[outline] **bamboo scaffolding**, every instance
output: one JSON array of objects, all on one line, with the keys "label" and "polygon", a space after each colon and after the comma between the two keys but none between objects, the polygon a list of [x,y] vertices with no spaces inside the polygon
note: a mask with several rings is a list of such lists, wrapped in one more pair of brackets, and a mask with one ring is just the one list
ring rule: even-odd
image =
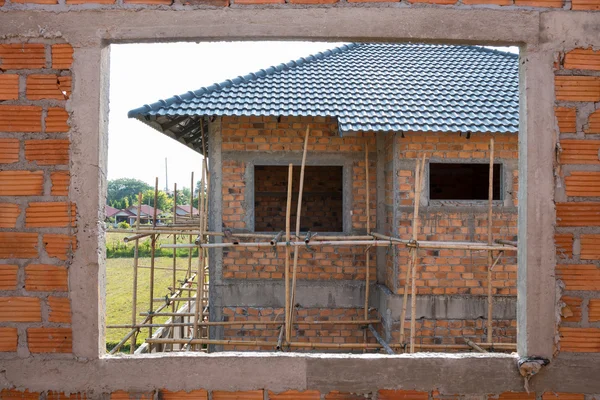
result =
[{"label": "bamboo scaffolding", "polygon": [[[290,254],[290,246],[285,246],[285,269],[284,273],[285,277],[285,321],[284,326],[286,331],[285,336],[286,344],[291,341],[291,328],[288,329],[289,324],[287,319],[290,312],[290,284],[289,280]],[[288,167],[288,181],[286,205],[286,243],[290,243],[290,226],[292,190],[293,170],[293,164],[290,163]]]},{"label": "bamboo scaffolding", "polygon": [[[153,303],[152,299],[154,296],[154,276],[156,241],[157,236],[155,234],[151,236],[151,248],[150,271],[150,293],[149,310],[153,310]],[[153,215],[153,220],[152,224],[154,229],[156,226],[157,209],[158,191],[158,176],[155,179],[155,185]],[[152,338],[152,328],[149,328],[149,332],[148,336]],[[152,323],[152,316],[150,316],[150,323]],[[151,351],[151,345],[148,350]]]},{"label": "bamboo scaffolding", "polygon": [[[194,200],[193,202],[194,196],[194,173],[192,170],[191,174],[190,187],[190,214],[193,218],[193,214],[194,206],[193,208]],[[187,264],[188,264],[187,271],[185,276],[186,280],[191,275],[192,261],[192,250],[190,249],[188,253],[188,257]],[[194,240],[193,235],[189,235],[189,244],[192,244]],[[191,302],[188,301],[187,305],[187,309],[190,310],[191,308]]]},{"label": "bamboo scaffolding", "polygon": [[[418,253],[418,246],[411,249],[411,263],[410,265],[412,270],[411,291],[411,313],[410,336],[410,352],[414,354],[415,346],[414,348],[416,329],[416,299],[417,295],[416,282],[416,276]],[[424,171],[425,157],[424,154],[420,163],[417,162],[417,175],[415,193],[413,223],[413,240],[417,241],[419,217],[419,212],[420,198],[422,187],[422,183]]]},{"label": "bamboo scaffolding", "polygon": [[[253,325],[278,325],[282,324],[282,321],[255,321],[204,321],[199,323],[199,326],[230,326]],[[381,323],[381,321],[374,319],[372,320],[345,320],[323,321],[299,321],[298,324],[313,325],[368,325]],[[186,322],[184,323],[174,323],[152,324],[137,324],[133,325],[129,324],[122,324],[108,325],[107,329],[115,329],[134,328],[138,329],[151,326],[156,327],[185,326],[193,326],[194,322]],[[173,313],[168,313],[154,314],[154,316],[171,316],[175,317],[190,316],[194,316],[194,313],[186,313],[177,312]]]},{"label": "bamboo scaffolding", "polygon": [[[371,233],[370,224],[370,197],[369,178],[369,174],[368,137],[365,144],[365,166],[366,188],[365,208],[366,210],[366,230],[368,236]],[[365,253],[366,257],[365,264],[366,271],[365,272],[365,288],[364,311],[364,319],[366,320],[368,317],[369,295],[370,287],[370,256],[369,251],[370,247],[367,247]],[[364,330],[363,335],[364,342],[367,343],[367,332],[368,331]]]},{"label": "bamboo scaffolding", "polygon": [[[132,312],[132,324],[136,324],[137,320],[137,296],[139,257],[138,259],[139,251],[139,238],[136,237],[134,247],[133,277]],[[136,228],[139,228],[141,214],[142,194],[140,191],[138,194],[138,204],[136,220]],[[133,334],[130,346],[130,352],[132,355],[135,351],[137,338],[137,334]]]},{"label": "bamboo scaffolding", "polygon": [[[204,286],[204,252],[201,247],[198,252],[198,261],[196,274],[198,277],[198,282],[195,301],[195,312],[193,329],[194,329],[192,337],[198,338],[199,334],[199,325],[201,314],[203,311],[202,302]],[[200,243],[201,245],[204,239],[203,230],[204,226],[203,224],[204,202],[203,196],[205,180],[204,163],[202,163],[201,174],[201,181],[199,193],[199,205]],[[201,125],[202,137],[204,136],[202,120],[199,125]],[[188,351],[192,346],[188,346]]]},{"label": "bamboo scaffolding", "polygon": [[[172,282],[173,288],[177,285],[177,249],[173,249],[172,274]],[[177,183],[174,183],[174,191],[173,198],[174,196],[173,207],[173,223],[176,224],[177,222]],[[172,303],[172,312],[176,312],[176,303],[174,300]],[[177,244],[177,235],[173,235],[173,244]],[[175,326],[171,324],[171,331],[173,332]],[[170,320],[174,323],[174,318]],[[191,249],[189,252],[191,253]],[[170,349],[173,350],[173,348]]]},{"label": "bamboo scaffolding", "polygon": [[[262,341],[254,340],[250,341],[238,340],[198,339],[183,338],[181,339],[147,339],[148,342],[159,344],[166,344],[170,343],[181,344],[189,343],[194,344],[238,345],[241,346],[276,346],[278,342],[272,341]],[[321,343],[299,342],[292,342],[288,344],[290,347],[303,348],[351,349],[360,349],[364,348],[371,349],[379,349],[383,346],[378,343]],[[472,348],[467,345],[439,344],[415,344],[415,348],[425,349],[468,350]],[[516,344],[510,343],[496,343],[492,344],[486,343],[477,343],[478,346],[495,348],[503,350],[511,350],[516,349]],[[392,348],[401,348],[403,347],[400,343],[388,344]]]},{"label": "bamboo scaffolding", "polygon": [[[489,179],[488,194],[489,199],[488,204],[488,221],[487,240],[490,247],[493,243],[492,233],[493,201],[493,183],[494,151],[494,141],[492,137],[490,141]],[[493,342],[492,334],[493,316],[493,304],[492,281],[493,255],[492,250],[488,250],[488,269],[487,273],[488,295],[488,306],[487,337],[488,342]]]},{"label": "bamboo scaffolding", "polygon": [[[297,204],[296,227],[296,237],[298,238],[300,235],[301,211],[302,199],[304,183],[304,177],[309,134],[310,129],[307,125],[304,143],[300,174],[299,188]],[[299,248],[297,246],[294,250],[294,257],[292,274],[292,278],[289,311],[286,324],[288,333],[285,337],[291,337],[291,332],[293,321],[293,314],[295,298],[296,285],[297,269],[299,252]]]},{"label": "bamboo scaffolding", "polygon": [[[130,337],[140,330],[134,327],[129,333],[125,335],[125,336],[108,354],[115,354]],[[165,304],[158,308],[155,312],[149,313],[144,313],[148,316],[141,322],[144,324],[148,322],[152,316],[160,315],[160,312],[168,306]],[[185,282],[182,286],[183,288],[190,283],[195,277],[194,275],[190,280]],[[170,297],[174,298],[182,293],[179,292]]]}]

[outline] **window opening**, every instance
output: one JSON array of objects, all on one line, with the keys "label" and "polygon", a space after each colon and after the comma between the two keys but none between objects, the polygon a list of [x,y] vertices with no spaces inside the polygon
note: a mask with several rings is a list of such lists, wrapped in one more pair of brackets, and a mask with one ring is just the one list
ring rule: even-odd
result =
[{"label": "window opening", "polygon": [[[429,192],[431,200],[488,200],[489,180],[489,164],[477,163],[430,163],[429,168]],[[502,168],[501,164],[495,163],[493,169],[493,200],[501,200],[501,173]]]}]

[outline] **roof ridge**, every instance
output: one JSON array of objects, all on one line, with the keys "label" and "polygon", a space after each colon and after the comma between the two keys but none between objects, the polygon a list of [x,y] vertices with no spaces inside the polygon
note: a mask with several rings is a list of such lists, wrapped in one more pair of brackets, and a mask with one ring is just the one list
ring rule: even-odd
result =
[{"label": "roof ridge", "polygon": [[228,79],[220,83],[215,83],[209,86],[203,87],[194,91],[189,91],[180,95],[175,95],[169,98],[160,100],[154,103],[146,104],[141,107],[128,111],[128,118],[136,117],[140,113],[154,110],[169,106],[174,103],[189,100],[213,93],[217,91],[243,83],[253,81],[287,70],[326,58],[364,45],[369,43],[360,43],[352,42],[340,46],[313,54],[294,60],[274,66],[267,67],[256,72],[252,72],[244,76],[239,76],[233,79]]}]

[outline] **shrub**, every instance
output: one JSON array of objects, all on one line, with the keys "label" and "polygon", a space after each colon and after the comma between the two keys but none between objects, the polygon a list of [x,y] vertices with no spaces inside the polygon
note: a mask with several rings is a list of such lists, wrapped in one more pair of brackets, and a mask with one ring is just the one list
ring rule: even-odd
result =
[{"label": "shrub", "polygon": [[127,222],[123,221],[119,223],[118,226],[119,229],[130,229],[131,227]]}]

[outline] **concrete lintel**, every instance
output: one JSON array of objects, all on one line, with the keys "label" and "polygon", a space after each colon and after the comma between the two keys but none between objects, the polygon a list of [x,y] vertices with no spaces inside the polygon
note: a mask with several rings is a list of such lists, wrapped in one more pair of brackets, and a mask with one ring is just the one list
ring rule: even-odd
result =
[{"label": "concrete lintel", "polygon": [[[417,319],[421,318],[430,319],[474,319],[487,317],[487,298],[484,296],[464,296],[428,295],[417,296],[417,311],[416,315]],[[398,321],[401,314],[403,300],[403,296],[393,294],[385,287],[378,285],[377,288],[379,292],[378,303],[371,303],[376,304],[379,311],[384,316],[389,309],[394,322]],[[495,296],[493,303],[493,319],[516,319],[516,297]],[[411,311],[409,306],[407,309],[407,318],[410,318]],[[376,302],[377,298],[372,298]]]},{"label": "concrete lintel", "polygon": [[[212,307],[240,306],[259,307],[283,307],[285,303],[285,289],[283,281],[251,281],[246,280],[242,281],[228,281],[214,286],[215,298],[211,304]],[[317,281],[297,281],[296,303],[303,308],[315,308],[322,307],[341,308],[364,307],[364,282],[344,281],[337,282]]]},{"label": "concrete lintel", "polygon": [[[66,13],[39,13],[28,11],[11,11],[11,18],[5,18],[0,28],[0,37],[14,37],[16,32],[32,37],[39,36],[41,31],[47,37],[62,37],[78,46],[89,44],[102,40],[109,42],[154,42],[212,40],[267,40],[296,39],[352,41],[387,40],[423,41],[446,43],[455,42],[494,45],[503,45],[523,43],[537,43],[539,28],[539,12],[522,10],[427,8],[379,8],[345,7],[319,8],[314,7],[265,9],[249,8],[174,11],[152,10],[125,10],[102,12],[96,10],[78,11]],[[73,24],[73,12],[77,14],[77,24]]]}]

